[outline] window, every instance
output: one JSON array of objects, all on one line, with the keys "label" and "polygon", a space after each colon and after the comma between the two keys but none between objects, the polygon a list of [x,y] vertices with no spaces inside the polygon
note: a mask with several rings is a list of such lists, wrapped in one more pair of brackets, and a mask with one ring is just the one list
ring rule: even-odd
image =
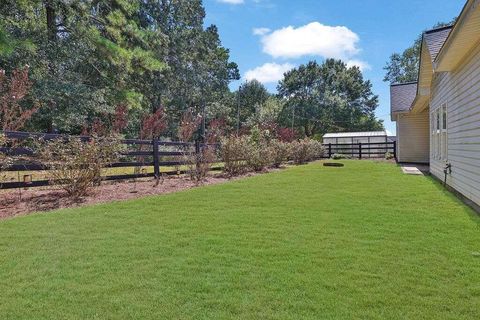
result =
[{"label": "window", "polygon": [[447,106],[448,105],[444,104],[431,113],[431,151],[431,155],[433,159],[440,160],[448,160],[448,140],[447,131],[448,123]]},{"label": "window", "polygon": [[448,105],[444,104],[441,109],[442,126],[440,131],[441,139],[441,159],[443,160],[447,160],[448,158],[448,151],[447,122],[447,106]]},{"label": "window", "polygon": [[435,112],[436,123],[435,130],[435,159],[439,160],[441,156],[441,144],[439,135],[440,133],[440,111],[437,109]]},{"label": "window", "polygon": [[440,129],[440,113],[438,109],[435,113],[436,115],[436,132],[437,134],[440,132],[438,132]]},{"label": "window", "polygon": [[447,112],[446,105],[445,103],[442,107],[442,130],[446,131],[447,129]]},{"label": "window", "polygon": [[436,113],[432,112],[431,115],[431,121],[430,125],[431,129],[431,157],[432,159],[436,159],[436,117]]}]

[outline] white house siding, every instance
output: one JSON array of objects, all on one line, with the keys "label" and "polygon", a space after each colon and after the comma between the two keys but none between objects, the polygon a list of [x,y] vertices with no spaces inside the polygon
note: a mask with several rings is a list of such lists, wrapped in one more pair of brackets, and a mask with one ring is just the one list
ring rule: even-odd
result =
[{"label": "white house siding", "polygon": [[425,163],[429,163],[429,124],[428,111],[417,114],[399,114],[397,120],[397,158],[399,162]]},{"label": "white house siding", "polygon": [[435,78],[432,87],[432,96],[430,104],[430,114],[433,119],[436,110],[444,104],[447,104],[447,159],[435,159],[433,152],[433,147],[431,147],[431,173],[440,179],[444,179],[444,167],[447,160],[452,164],[452,174],[447,177],[447,183],[463,195],[480,205],[480,46],[477,47],[454,72],[438,74]]}]

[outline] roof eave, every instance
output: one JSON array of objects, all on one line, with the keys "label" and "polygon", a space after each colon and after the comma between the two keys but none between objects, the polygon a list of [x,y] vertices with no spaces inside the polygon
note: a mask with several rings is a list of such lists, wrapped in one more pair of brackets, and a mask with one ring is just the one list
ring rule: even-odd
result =
[{"label": "roof eave", "polygon": [[430,100],[430,86],[433,79],[433,66],[430,53],[429,54],[428,47],[425,41],[425,37],[423,36],[422,40],[420,58],[419,64],[418,79],[417,93],[415,98],[409,111],[413,113],[417,113],[423,111],[425,108],[425,102]]},{"label": "roof eave", "polygon": [[410,112],[415,114],[423,112],[424,110],[428,108],[430,98],[430,94],[426,94],[424,95],[417,95],[417,96],[414,101],[411,108],[410,107]]},{"label": "roof eave", "polygon": [[391,112],[391,121],[394,122],[398,121],[398,116],[405,114],[409,114],[411,112],[408,110],[406,111],[399,111]]}]

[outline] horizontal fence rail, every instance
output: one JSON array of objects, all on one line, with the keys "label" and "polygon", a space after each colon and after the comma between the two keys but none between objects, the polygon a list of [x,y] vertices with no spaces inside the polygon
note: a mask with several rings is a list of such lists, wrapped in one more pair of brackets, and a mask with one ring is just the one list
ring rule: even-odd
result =
[{"label": "horizontal fence rail", "polygon": [[355,158],[363,159],[364,158],[383,158],[389,152],[395,160],[397,158],[396,153],[396,141],[391,141],[389,142],[353,143],[339,144],[323,144],[325,151],[325,155],[329,158],[336,154],[346,155]]},{"label": "horizontal fence rail", "polygon": [[[101,178],[106,181],[150,177],[158,178],[163,174],[167,175],[182,174],[187,171],[178,169],[188,163],[183,158],[184,156],[193,155],[202,148],[207,147],[219,148],[217,144],[191,143],[168,141],[161,141],[157,139],[148,140],[136,139],[122,139],[120,143],[135,150],[122,151],[119,155],[123,160],[109,165],[104,169],[111,168],[143,168],[142,172],[132,174],[108,175]],[[35,160],[35,150],[25,147],[0,147],[0,153],[12,156],[27,157],[1,170],[4,171],[16,172],[41,171],[49,170],[49,168],[38,161]],[[6,138],[19,141],[31,139],[38,139],[47,140],[75,138],[87,143],[91,138],[88,136],[72,136],[60,134],[53,134],[24,132],[0,131]],[[5,189],[46,186],[50,184],[51,180],[35,180],[26,182],[22,181],[18,181],[0,182],[0,189]],[[178,167],[176,170],[161,172],[161,167]],[[144,167],[153,167],[153,172],[148,172]],[[212,170],[217,170],[220,168],[212,168]]]}]

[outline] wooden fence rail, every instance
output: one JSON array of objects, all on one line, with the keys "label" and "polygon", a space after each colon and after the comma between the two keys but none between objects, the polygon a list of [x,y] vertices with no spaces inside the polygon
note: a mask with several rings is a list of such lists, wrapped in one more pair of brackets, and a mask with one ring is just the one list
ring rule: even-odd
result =
[{"label": "wooden fence rail", "polygon": [[[161,167],[171,167],[187,165],[183,158],[184,155],[193,155],[203,147],[207,146],[217,148],[217,145],[198,143],[190,143],[170,141],[161,141],[157,139],[148,140],[136,139],[125,139],[120,141],[121,144],[132,147],[136,147],[147,146],[148,150],[129,150],[120,153],[120,157],[126,157],[130,159],[110,164],[107,168],[124,168],[131,167],[135,168],[148,167],[153,167],[153,172],[147,172],[131,174],[111,175],[103,177],[104,180],[116,180],[137,178],[144,177],[154,177],[159,178],[161,174]],[[35,161],[35,153],[33,149],[25,147],[10,148],[6,147],[1,147],[0,152],[12,156],[24,156],[29,157],[28,161],[23,161],[12,165],[2,170],[5,171],[14,171],[18,172],[27,171],[32,171],[49,170],[49,168],[38,161]],[[39,139],[47,140],[72,138],[76,138],[86,142],[91,138],[87,136],[71,136],[59,134],[53,134],[22,132],[0,131],[6,138],[16,140]],[[9,189],[13,188],[45,186],[49,184],[49,180],[23,181],[0,182],[0,189]],[[165,172],[163,174],[171,175],[185,172],[185,170],[174,170]]]},{"label": "wooden fence rail", "polygon": [[392,154],[393,158],[397,159],[396,150],[396,140],[391,142],[354,143],[340,144],[324,144],[325,151],[325,156],[331,158],[335,154],[349,155],[349,156],[360,159],[365,158],[381,158],[385,157],[385,154],[388,153]]},{"label": "wooden fence rail", "polygon": [[[141,150],[126,150],[120,154],[123,160],[109,165],[108,168],[124,168],[131,167],[135,168],[148,167],[153,167],[153,173],[145,170],[141,173],[113,175],[108,175],[102,178],[107,181],[145,177],[161,177],[161,167],[178,167],[186,164],[183,157],[186,154],[194,154],[203,147],[208,146],[218,148],[218,145],[169,141],[133,139],[125,139],[120,142],[128,147],[138,148]],[[342,154],[361,159],[366,157],[377,158],[383,158],[388,151],[396,160],[396,142],[376,142],[371,143],[331,144],[324,144],[324,158],[330,158],[335,154]],[[35,153],[31,148],[23,147],[0,147],[0,153],[16,156],[24,156],[30,159],[7,167],[4,171],[14,171],[18,172],[47,170],[50,168],[35,160]],[[71,136],[59,134],[32,133],[24,132],[0,131],[0,134],[4,134],[8,139],[25,140],[33,138],[48,140],[57,139],[76,138],[86,142],[91,138],[87,136]],[[0,182],[0,189],[45,186],[49,184],[50,180],[36,180],[26,179],[29,181],[20,181]],[[177,170],[162,172],[168,175],[178,174]],[[184,169],[178,171],[185,173]],[[147,150],[142,150],[146,145]]]}]

